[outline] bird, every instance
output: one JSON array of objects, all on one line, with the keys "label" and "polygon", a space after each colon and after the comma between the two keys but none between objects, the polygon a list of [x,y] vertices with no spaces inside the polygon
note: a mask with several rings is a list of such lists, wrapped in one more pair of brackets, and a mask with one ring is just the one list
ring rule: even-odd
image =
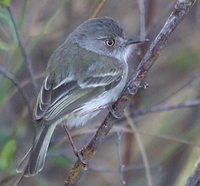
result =
[{"label": "bird", "polygon": [[69,128],[78,127],[82,126],[101,112],[106,107],[112,104],[118,99],[126,84],[128,76],[128,65],[127,61],[129,56],[132,51],[132,45],[140,42],[140,38],[133,36],[127,36],[119,23],[110,17],[98,17],[87,20],[81,24],[72,32],[68,36],[64,42],[54,51],[49,60],[46,71],[46,76],[43,82],[37,98],[33,112],[33,118],[37,125],[41,128],[31,147],[19,164],[17,171],[27,177],[36,175],[43,169],[47,152],[52,135],[56,127],[63,123]]}]

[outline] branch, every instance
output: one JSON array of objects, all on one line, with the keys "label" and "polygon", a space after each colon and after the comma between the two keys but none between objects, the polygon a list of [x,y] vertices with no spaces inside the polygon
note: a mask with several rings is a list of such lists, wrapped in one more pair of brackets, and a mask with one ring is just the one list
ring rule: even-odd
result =
[{"label": "branch", "polygon": [[143,108],[135,110],[131,115],[131,116],[136,117],[151,113],[157,112],[168,111],[178,109],[185,108],[196,107],[200,106],[200,99],[195,99],[191,100],[187,100],[178,104],[174,105],[170,105],[164,104],[154,106],[147,108],[141,109]]},{"label": "branch", "polygon": [[139,0],[137,1],[138,3],[139,10],[140,14],[139,12],[140,18],[140,38],[141,40],[145,40],[146,36],[146,30],[145,25],[146,27],[145,18],[145,5],[144,0]]},{"label": "branch", "polygon": [[106,0],[99,0],[99,1],[95,9],[90,18],[94,18],[98,16],[104,6],[106,2]]},{"label": "branch", "polygon": [[0,74],[1,74],[8,79],[18,88],[19,92],[24,100],[24,101],[26,104],[28,108],[29,115],[32,117],[32,114],[31,105],[30,105],[28,97],[25,91],[21,88],[19,83],[15,77],[6,69],[1,65],[0,66]]},{"label": "branch", "polygon": [[149,161],[148,159],[144,145],[140,135],[135,124],[131,118],[129,113],[127,109],[125,109],[124,114],[130,127],[131,127],[131,129],[135,135],[135,138],[139,148],[141,155],[142,159],[145,169],[146,176],[147,180],[147,185],[149,186],[153,186],[153,183],[151,173]]},{"label": "branch", "polygon": [[14,31],[15,31],[18,42],[19,47],[21,52],[21,54],[24,59],[27,69],[29,73],[35,94],[38,92],[38,85],[35,78],[34,77],[34,73],[32,64],[31,60],[27,54],[25,48],[22,38],[17,27],[16,23],[12,10],[10,6],[8,6],[6,7],[11,19],[12,23],[14,27]]},{"label": "branch", "polygon": [[121,186],[125,186],[127,185],[124,177],[124,171],[125,165],[123,163],[121,156],[121,144],[123,133],[123,131],[121,130],[117,132],[117,140],[116,144],[117,148],[117,158],[119,163],[119,167],[120,179]]},{"label": "branch", "polygon": [[170,16],[168,18],[160,32],[150,46],[148,50],[133,74],[130,81],[128,83],[127,87],[129,91],[130,92],[134,95],[136,93],[141,82],[144,78],[146,74],[155,62],[159,55],[159,51],[164,47],[171,34],[172,34],[174,30],[180,23],[183,19],[184,17],[189,11],[192,7],[196,0],[177,0],[176,5],[175,3],[174,9]]},{"label": "branch", "polygon": [[195,72],[189,80],[188,80],[179,87],[173,91],[170,95],[168,95],[160,101],[159,100],[158,104],[163,104],[167,102],[170,98],[177,94],[184,89],[192,85],[192,83],[196,80],[198,79],[196,78],[200,78],[200,72]]},{"label": "branch", "polygon": [[[161,49],[165,44],[176,27],[177,27],[184,17],[190,10],[195,2],[195,0],[177,0],[173,11],[167,20],[165,24],[153,42],[145,55],[132,76],[121,96],[118,100],[113,106],[115,109],[123,111],[129,99],[129,91],[134,95],[137,91],[139,87],[141,82],[144,78],[146,74],[154,63],[158,56]],[[111,129],[114,123],[118,120],[113,117],[111,113],[109,113],[101,125],[96,132],[94,136],[86,146],[80,151],[83,157],[86,162],[90,160],[93,156],[97,148],[100,143],[107,135]],[[66,179],[65,186],[73,185],[78,181],[82,175],[86,170],[85,165],[81,161],[77,160],[71,169],[68,177]]]}]

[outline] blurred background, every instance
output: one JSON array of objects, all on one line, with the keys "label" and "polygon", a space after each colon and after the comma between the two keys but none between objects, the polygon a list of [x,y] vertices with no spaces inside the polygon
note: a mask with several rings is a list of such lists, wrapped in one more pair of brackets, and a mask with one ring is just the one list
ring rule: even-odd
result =
[{"label": "blurred background", "polygon": [[[114,186],[118,185],[137,186],[180,186],[184,185],[187,179],[192,173],[195,164],[200,156],[200,111],[199,107],[200,96],[200,7],[199,0],[174,32],[154,65],[149,72],[145,80],[149,84],[149,88],[140,91],[132,98],[129,108],[130,117],[115,124],[109,135],[98,148],[96,153],[90,164],[87,172],[77,185],[84,186]],[[138,47],[132,54],[129,61],[130,72],[132,72],[144,54],[149,45],[158,33],[172,10],[175,0],[146,0],[142,1],[132,0],[109,0],[105,1],[87,0],[11,0],[9,7],[12,13],[26,51],[32,62],[34,78],[39,88],[45,75],[45,70],[48,60],[52,53],[65,39],[67,35],[81,23],[92,16],[110,16],[119,21],[128,35],[144,33],[149,41]],[[30,111],[33,107],[38,90],[34,88],[28,68],[20,51],[16,34],[8,9],[2,6],[0,10],[0,130],[0,185],[13,185],[18,177],[15,171],[17,165],[31,145],[34,135],[34,128],[31,121]],[[52,139],[44,169],[37,176],[23,179],[19,185],[24,186],[52,186],[63,185],[66,178],[76,158],[62,128],[58,127]],[[71,131],[74,140],[78,149],[87,144],[106,115],[102,114],[85,126]],[[101,11],[97,11],[99,2],[103,4]],[[145,26],[141,32],[142,21]],[[142,11],[141,5],[144,5],[144,11]]]}]

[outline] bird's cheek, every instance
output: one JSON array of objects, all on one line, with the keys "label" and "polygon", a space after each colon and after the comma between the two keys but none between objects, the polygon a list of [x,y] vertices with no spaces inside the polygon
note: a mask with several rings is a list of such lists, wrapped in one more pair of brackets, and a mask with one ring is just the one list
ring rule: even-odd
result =
[{"label": "bird's cheek", "polygon": [[126,46],[124,53],[124,60],[127,61],[128,57],[129,57],[133,50],[133,46],[131,45],[127,47]]}]

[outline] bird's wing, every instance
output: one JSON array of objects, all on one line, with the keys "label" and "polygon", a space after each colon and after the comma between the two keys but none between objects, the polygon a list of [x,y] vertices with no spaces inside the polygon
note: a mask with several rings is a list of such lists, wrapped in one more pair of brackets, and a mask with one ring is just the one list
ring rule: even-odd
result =
[{"label": "bird's wing", "polygon": [[121,77],[123,72],[119,65],[120,64],[117,64],[115,60],[108,58],[107,61],[98,61],[94,62],[88,67],[87,71],[83,74],[83,78],[79,78],[78,83],[79,86],[84,89],[87,88],[92,88],[104,86],[107,86],[113,82],[116,81],[118,82]]},{"label": "bird's wing", "polygon": [[67,114],[80,107],[85,103],[93,98],[97,97],[106,90],[112,88],[118,84],[122,77],[123,71],[117,60],[107,57],[101,58],[100,61],[94,61],[95,58],[88,57],[89,61],[87,67],[81,68],[76,71],[79,73],[72,75],[66,75],[63,79],[59,81],[54,78],[48,78],[51,76],[47,76],[42,85],[36,104],[34,111],[34,117],[37,121],[42,119],[48,121],[56,119],[62,115]]}]

